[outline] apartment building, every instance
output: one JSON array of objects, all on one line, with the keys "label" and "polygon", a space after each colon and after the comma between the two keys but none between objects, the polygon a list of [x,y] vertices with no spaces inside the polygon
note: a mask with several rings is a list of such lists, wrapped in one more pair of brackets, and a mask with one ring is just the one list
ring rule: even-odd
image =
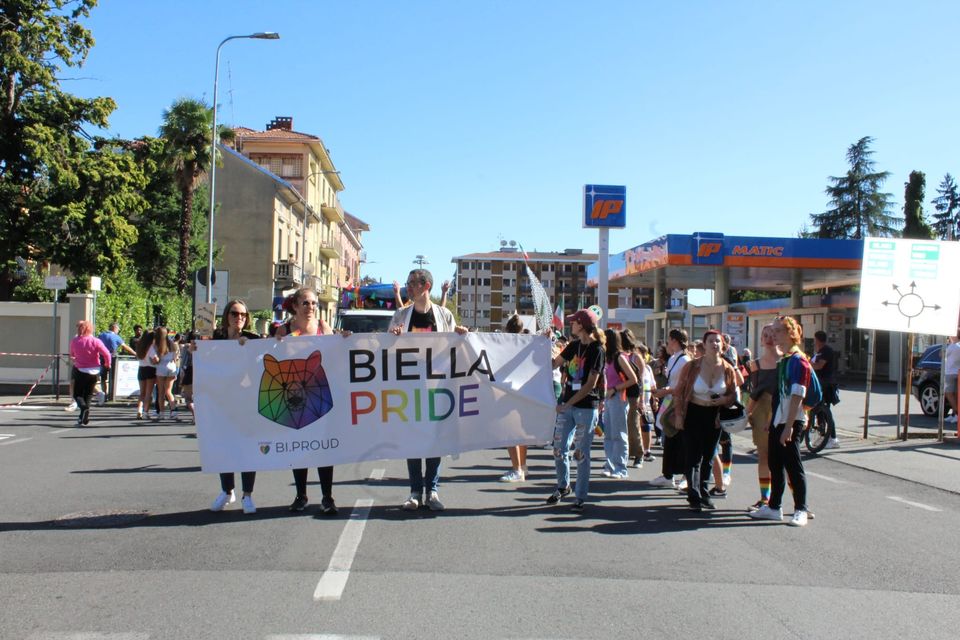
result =
[{"label": "apartment building", "polygon": [[[498,251],[457,256],[452,259],[456,266],[457,276],[458,311],[461,323],[481,331],[500,330],[511,314],[532,315],[534,311],[532,292],[523,256],[518,248],[504,244]],[[582,305],[587,306],[597,303],[597,289],[587,285],[586,268],[597,260],[597,254],[586,254],[580,249],[567,249],[560,252],[527,252],[527,262],[550,298],[551,310],[561,302],[566,314],[571,313]],[[641,307],[648,302],[640,290],[609,291],[608,308],[623,307]]]},{"label": "apartment building", "polygon": [[370,230],[369,225],[363,221],[347,212],[343,214],[345,219],[341,226],[340,258],[338,265],[337,287],[350,287],[359,283],[362,277],[361,270],[366,258],[362,242],[362,234]]},{"label": "apartment building", "polygon": [[[264,181],[240,162],[227,161],[217,174],[217,199],[224,214],[217,223],[216,238],[223,251],[221,267],[230,271],[232,296],[256,290],[256,302],[247,300],[255,308],[270,308],[273,299],[301,286],[309,286],[318,292],[321,307],[320,314],[326,320],[332,319],[338,297],[337,281],[345,215],[337,196],[345,187],[327,149],[319,136],[295,131],[292,117],[276,117],[261,131],[234,126],[235,138],[233,145],[237,153],[275,178],[271,181]],[[270,303],[260,306],[264,288],[271,290]],[[262,269],[265,256],[272,268],[268,278]],[[231,212],[244,212],[234,216],[240,224],[230,227]],[[276,191],[277,199],[270,195],[271,190]]]}]

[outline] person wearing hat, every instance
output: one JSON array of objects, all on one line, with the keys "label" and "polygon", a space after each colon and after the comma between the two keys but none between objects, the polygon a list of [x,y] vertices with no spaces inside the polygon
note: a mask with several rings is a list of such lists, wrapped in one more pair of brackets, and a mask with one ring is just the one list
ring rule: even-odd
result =
[{"label": "person wearing hat", "polygon": [[574,338],[552,362],[554,369],[565,364],[567,371],[566,382],[558,405],[553,448],[557,477],[557,489],[545,500],[548,505],[557,504],[570,493],[570,450],[572,444],[575,448],[574,458],[578,461],[574,509],[581,512],[588,496],[590,468],[590,450],[597,420],[601,392],[599,381],[604,365],[604,335],[597,327],[598,321],[597,314],[588,309],[581,309],[565,318],[571,325],[571,331]]}]

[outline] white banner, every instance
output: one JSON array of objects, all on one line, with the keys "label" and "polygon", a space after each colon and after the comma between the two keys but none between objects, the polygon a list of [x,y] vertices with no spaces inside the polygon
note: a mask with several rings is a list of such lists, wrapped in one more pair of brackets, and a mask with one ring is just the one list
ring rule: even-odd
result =
[{"label": "white banner", "polygon": [[960,311],[960,288],[954,279],[960,271],[960,243],[928,240],[879,238],[869,237],[864,239],[864,247],[857,327],[861,329],[877,329],[919,334],[955,335]]},{"label": "white banner", "polygon": [[552,383],[550,343],[546,337],[517,334],[423,334],[356,334],[348,338],[331,336],[252,340],[243,345],[233,341],[200,341],[194,356],[194,389],[201,464],[204,472],[252,471],[324,466],[368,460],[431,457],[487,448],[545,443],[552,439],[556,404]]}]

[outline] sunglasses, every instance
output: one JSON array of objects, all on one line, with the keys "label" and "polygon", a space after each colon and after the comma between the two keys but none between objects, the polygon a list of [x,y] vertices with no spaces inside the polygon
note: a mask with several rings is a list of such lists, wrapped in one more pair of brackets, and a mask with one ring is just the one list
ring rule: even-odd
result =
[{"label": "sunglasses", "polygon": [[247,317],[249,313],[234,310],[230,310],[229,315],[232,317]]},{"label": "sunglasses", "polygon": [[303,307],[315,307],[319,306],[319,302],[312,300],[304,300],[299,303]]}]

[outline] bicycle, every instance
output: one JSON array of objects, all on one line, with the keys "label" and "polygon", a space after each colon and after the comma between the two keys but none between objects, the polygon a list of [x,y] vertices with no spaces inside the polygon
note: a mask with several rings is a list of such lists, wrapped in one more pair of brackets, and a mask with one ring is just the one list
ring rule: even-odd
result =
[{"label": "bicycle", "polygon": [[826,412],[829,406],[828,401],[823,401],[810,411],[807,428],[804,435],[805,446],[810,453],[817,454],[824,449],[829,439]]}]

